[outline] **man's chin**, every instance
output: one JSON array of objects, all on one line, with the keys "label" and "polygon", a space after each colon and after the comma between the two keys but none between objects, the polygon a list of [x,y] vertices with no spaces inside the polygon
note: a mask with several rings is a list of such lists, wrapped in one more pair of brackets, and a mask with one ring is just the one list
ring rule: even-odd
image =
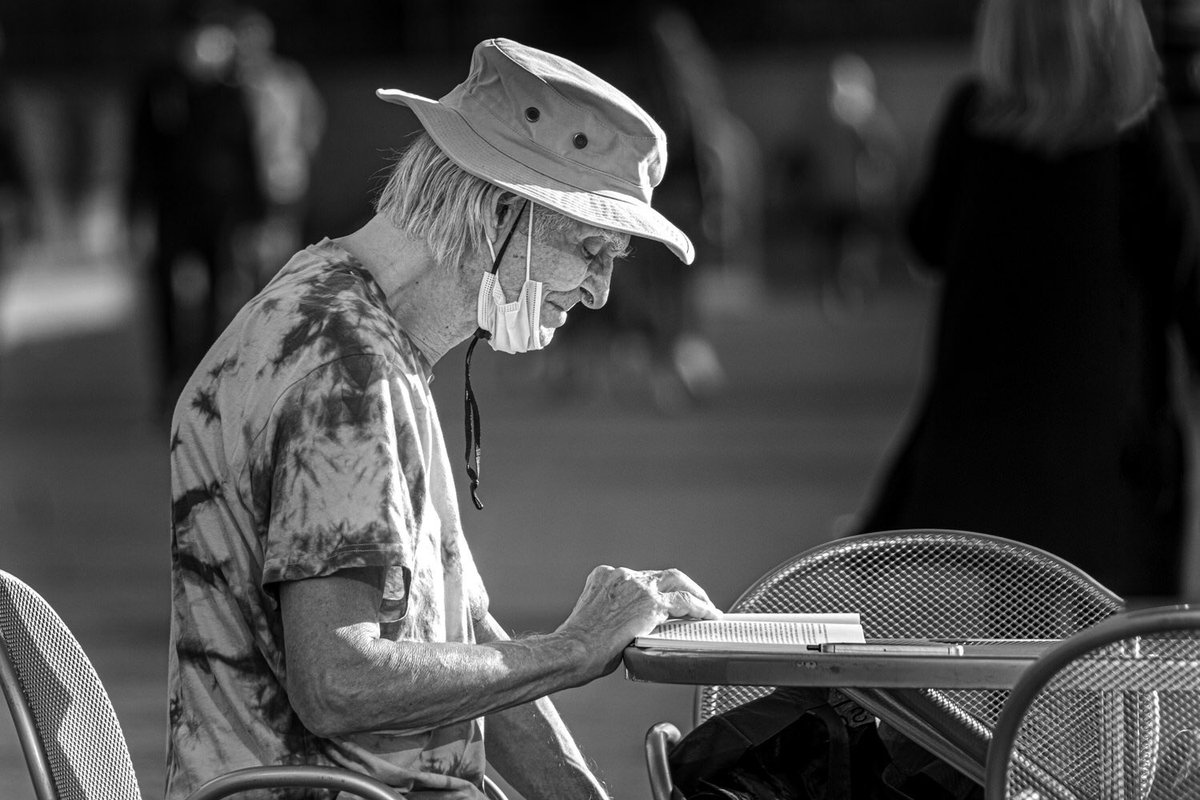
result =
[{"label": "man's chin", "polygon": [[554,336],[556,329],[543,326],[539,328],[539,338],[541,347],[545,347],[550,343]]}]

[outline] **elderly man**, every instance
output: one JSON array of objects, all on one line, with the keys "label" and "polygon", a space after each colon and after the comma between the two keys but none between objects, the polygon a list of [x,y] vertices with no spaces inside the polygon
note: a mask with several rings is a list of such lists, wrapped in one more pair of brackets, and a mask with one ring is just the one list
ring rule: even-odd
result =
[{"label": "elderly man", "polygon": [[[666,164],[665,139],[654,121],[618,90],[566,60],[499,38],[476,47],[468,79],[438,102],[392,89],[378,96],[413,109],[425,129],[396,164],[371,221],[348,237],[323,241],[297,254],[219,338],[182,392],[172,424],[173,585],[168,798],[181,798],[205,780],[238,767],[263,764],[337,765],[365,772],[417,797],[427,791],[477,797],[485,766],[484,720],[488,729],[487,757],[526,798],[605,797],[545,695],[610,673],[628,642],[670,616],[718,616],[703,590],[677,570],[594,569],[570,615],[555,632],[510,640],[488,612],[488,599],[462,530],[449,461],[429,386],[432,364],[472,335],[507,353],[543,348],[577,303],[596,309],[606,301],[614,261],[634,234],[663,242],[685,262],[693,258],[690,241],[649,205]],[[477,457],[478,408],[467,414]]]}]

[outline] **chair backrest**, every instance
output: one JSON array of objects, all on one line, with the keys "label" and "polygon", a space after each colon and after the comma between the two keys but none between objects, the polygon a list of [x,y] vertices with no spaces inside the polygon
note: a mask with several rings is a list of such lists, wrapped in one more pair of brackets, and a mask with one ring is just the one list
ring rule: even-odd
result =
[{"label": "chair backrest", "polygon": [[1059,798],[1130,800],[1192,800],[1200,796],[1200,607],[1177,606],[1122,613],[1068,639],[1046,653],[1025,672],[1006,702],[988,752],[986,778],[987,798]]},{"label": "chair backrest", "polygon": [[38,800],[142,800],[124,735],[110,700],[94,668],[74,636],[54,610],[38,593],[10,574],[0,571],[0,681],[24,750]]},{"label": "chair backrest", "polygon": [[[1064,638],[1124,609],[1121,599],[1074,566],[1042,550],[1007,539],[969,532],[942,530],[901,530],[847,537],[810,549],[773,569],[748,588],[729,610],[744,612],[860,612],[866,638],[1036,639]],[[696,723],[770,691],[767,687],[709,686],[697,692]],[[990,731],[1004,702],[1004,691],[939,692],[939,704],[947,696]]]}]

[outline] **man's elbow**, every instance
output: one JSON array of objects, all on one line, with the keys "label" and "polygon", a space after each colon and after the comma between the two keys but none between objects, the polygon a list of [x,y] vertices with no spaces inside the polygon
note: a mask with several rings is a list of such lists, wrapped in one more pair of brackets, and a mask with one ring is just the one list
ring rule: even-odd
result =
[{"label": "man's elbow", "polygon": [[291,707],[305,727],[312,733],[323,738],[333,738],[357,733],[361,724],[361,716],[354,713],[352,698],[345,696],[340,686],[345,685],[327,670],[319,674],[289,675],[287,688]]}]

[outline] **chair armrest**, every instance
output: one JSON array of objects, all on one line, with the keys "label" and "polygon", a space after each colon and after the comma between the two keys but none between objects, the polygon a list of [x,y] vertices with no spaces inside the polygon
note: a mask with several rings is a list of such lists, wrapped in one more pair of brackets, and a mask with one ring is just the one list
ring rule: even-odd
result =
[{"label": "chair armrest", "polygon": [[646,734],[645,749],[652,800],[672,800],[673,785],[669,769],[668,758],[669,751],[682,739],[682,734],[674,724],[667,722],[660,722],[651,727]]},{"label": "chair armrest", "polygon": [[499,786],[489,777],[485,775],[483,779],[483,792],[491,800],[507,800],[507,796]]},{"label": "chair armrest", "polygon": [[190,794],[187,800],[218,800],[234,793],[254,789],[280,788],[284,787],[332,789],[358,796],[367,800],[397,800],[398,795],[395,789],[373,778],[359,773],[337,768],[306,766],[264,766],[240,769],[217,777],[205,783]]},{"label": "chair armrest", "polygon": [[[346,770],[334,768],[298,766],[294,767],[271,766],[247,768],[235,771],[208,781],[189,796],[186,800],[218,800],[233,793],[258,788],[281,788],[286,787],[335,789],[353,794],[369,800],[395,800],[398,796],[396,790],[371,777]],[[484,776],[483,789],[485,795],[492,800],[507,800],[505,793],[491,778]]]}]

